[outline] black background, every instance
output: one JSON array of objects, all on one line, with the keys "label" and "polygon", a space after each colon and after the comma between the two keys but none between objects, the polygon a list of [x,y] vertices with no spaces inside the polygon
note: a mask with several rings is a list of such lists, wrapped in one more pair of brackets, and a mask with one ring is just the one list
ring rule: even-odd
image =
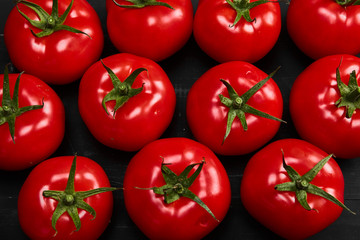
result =
[{"label": "black background", "polygon": [[[52,86],[64,103],[66,114],[66,131],[64,139],[60,147],[52,156],[72,155],[76,152],[81,156],[89,157],[99,163],[104,169],[108,175],[112,186],[121,187],[127,164],[135,153],[128,153],[108,148],[95,140],[85,126],[78,112],[77,99],[79,80],[68,85],[62,86]],[[159,63],[166,72],[174,85],[177,97],[177,104],[172,123],[162,137],[184,137],[193,138],[186,121],[185,109],[187,92],[195,81],[206,71],[218,63],[208,57],[197,45],[192,36],[185,46],[177,53],[171,57]],[[284,111],[283,118],[288,124],[282,124],[279,131],[272,141],[287,138],[299,138],[290,118],[288,100],[292,84],[298,75],[313,61],[298,50],[287,34],[285,20],[287,8],[286,3],[281,3],[282,17],[282,30],[277,43],[268,55],[254,64],[268,74],[279,66],[283,66],[274,78],[281,90],[284,101]],[[240,197],[240,185],[243,172],[248,161],[253,154],[230,157],[219,156],[228,173],[231,184],[232,200],[228,214],[223,221],[206,239],[278,239],[279,237],[264,227],[251,217],[242,205]],[[310,239],[360,239],[360,158],[347,160],[337,159],[345,177],[345,204],[358,214],[354,216],[345,211],[333,224],[321,232],[311,237]],[[18,222],[17,213],[17,197],[20,189],[31,169],[13,172],[0,171],[0,239],[27,239],[26,235],[22,231]],[[146,238],[128,216],[124,205],[122,192],[118,191],[114,193],[114,208],[111,222],[100,239],[142,239]],[[10,11],[15,5],[15,1],[7,0],[1,0],[0,11],[0,68],[2,69],[10,60],[4,42],[3,31],[6,19]],[[118,53],[110,41],[106,29],[106,17],[105,0],[87,0],[97,12],[101,20],[105,36],[105,46],[102,58]],[[195,11],[199,0],[192,0]]]}]

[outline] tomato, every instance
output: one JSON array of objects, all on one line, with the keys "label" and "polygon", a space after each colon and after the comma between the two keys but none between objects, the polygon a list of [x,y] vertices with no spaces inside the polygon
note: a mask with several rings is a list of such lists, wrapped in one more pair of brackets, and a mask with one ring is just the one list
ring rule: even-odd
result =
[{"label": "tomato", "polygon": [[[280,236],[287,239],[304,239],[324,229],[336,220],[340,215],[343,208],[352,211],[342,204],[344,197],[344,181],[342,171],[336,162],[332,157],[313,145],[302,140],[294,139],[284,139],[272,143],[268,145],[254,155],[249,161],[244,171],[241,186],[241,195],[242,203],[251,215],[262,224]],[[338,199],[333,202],[320,196],[313,194],[312,192],[320,193],[329,198],[329,194]],[[295,188],[298,194],[298,199],[295,195]],[[300,181],[294,181],[294,178],[300,179]]]},{"label": "tomato", "polygon": [[[226,172],[220,161],[213,152],[202,144],[186,138],[169,138],[155,141],[147,145],[132,158],[127,168],[124,178],[124,195],[125,205],[129,215],[134,222],[147,237],[151,239],[199,239],[205,236],[214,229],[225,216],[229,208],[231,197],[230,183]],[[187,188],[183,178],[187,178],[193,183]],[[199,198],[195,201],[188,196],[190,191]],[[174,181],[180,174],[181,179],[174,185]],[[167,193],[163,196],[154,192],[162,190],[162,194]],[[165,203],[169,198],[171,203]],[[200,205],[199,199],[205,205]],[[207,206],[208,210],[203,206]]]},{"label": "tomato", "polygon": [[[328,153],[334,153],[337,157],[344,158],[354,158],[360,156],[360,150],[358,144],[358,137],[360,133],[360,101],[356,92],[358,88],[360,65],[360,59],[354,56],[348,55],[333,55],[318,60],[306,68],[297,78],[294,83],[291,91],[289,104],[291,116],[297,131],[302,138],[316,145]],[[347,97],[342,95],[337,83],[337,75],[343,84],[351,86],[349,79],[353,78],[355,92],[353,98],[355,100],[352,104],[357,106],[351,117],[347,115],[352,111],[345,106],[339,105],[339,98],[347,99]],[[339,67],[339,73],[336,72]]]},{"label": "tomato", "polygon": [[[0,81],[0,99],[2,99],[0,110],[0,169],[5,170],[21,170],[32,166],[44,160],[52,154],[58,148],[62,141],[65,129],[65,112],[62,102],[55,92],[49,86],[39,79],[33,76],[26,74],[9,74],[6,66],[5,73],[0,75],[0,79],[8,79],[8,81]],[[32,108],[27,111],[26,108]]]},{"label": "tomato", "polygon": [[355,55],[360,53],[360,44],[358,40],[360,37],[360,6],[356,5],[352,5],[354,1],[350,0],[291,0],[287,13],[287,27],[289,35],[300,50],[313,59],[318,59],[325,56],[337,54],[348,54]]},{"label": "tomato", "polygon": [[[20,1],[14,9],[10,13],[7,19],[4,30],[5,42],[10,58],[16,68],[27,73],[38,77],[44,81],[51,84],[66,84],[74,81],[80,79],[83,74],[89,66],[99,58],[102,52],[104,42],[103,38],[103,34],[100,21],[95,11],[86,0],[63,0],[58,2],[58,14],[63,18],[66,14],[63,12],[73,3],[69,13],[66,17],[65,21],[58,31],[51,33],[51,30],[43,31],[38,28],[31,25],[20,13],[17,8],[24,14],[33,20],[39,21],[39,14],[29,7],[25,5],[26,1]],[[32,0],[32,2],[37,4],[46,11],[48,15],[52,13],[53,0]],[[35,34],[42,35],[50,34],[51,35],[36,38]],[[71,27],[74,32],[69,31],[69,27]],[[44,23],[48,29],[48,24]]]},{"label": "tomato", "polygon": [[[189,126],[195,138],[217,153],[224,155],[237,155],[249,153],[259,148],[271,139],[277,132],[279,128],[283,109],[283,102],[281,93],[276,83],[271,78],[272,74],[269,76],[253,65],[249,63],[238,61],[234,61],[221,64],[214,67],[209,70],[198,79],[191,88],[188,94],[186,113]],[[235,91],[244,101],[239,108],[233,107],[236,101],[236,99],[231,103],[229,108],[223,98],[227,98],[232,95],[227,86],[223,83],[226,82],[230,84]],[[252,91],[254,86],[259,87],[259,83],[263,85],[257,92]],[[251,111],[254,108],[263,112],[263,116],[259,116],[259,112]],[[240,119],[239,114],[244,116]],[[220,79],[226,80],[223,82]]]},{"label": "tomato", "polygon": [[[193,11],[191,0],[161,0],[157,1],[149,0],[140,1],[120,0],[107,0],[107,28],[110,39],[116,48],[121,52],[125,52],[149,58],[155,61],[161,61],[171,56],[183,47],[191,35],[192,31]],[[135,8],[121,7],[117,5],[133,6],[136,3],[143,4],[150,4],[139,8]],[[157,6],[154,4],[167,4],[167,6]]]},{"label": "tomato", "polygon": [[264,57],[273,47],[277,41],[281,28],[281,14],[278,2],[247,0],[206,0],[199,4],[194,17],[193,31],[195,39],[201,49],[212,58],[219,62],[224,62],[237,60],[246,61],[252,63],[257,61]]},{"label": "tomato", "polygon": [[[30,239],[97,239],[103,232],[109,223],[112,214],[113,204],[113,197],[111,192],[116,188],[111,188],[108,178],[102,167],[89,158],[83,157],[64,156],[50,159],[43,162],[34,168],[25,181],[20,191],[18,198],[18,216],[21,227]],[[60,190],[65,196],[58,194]],[[62,198],[56,200],[56,197]]]},{"label": "tomato", "polygon": [[[161,67],[152,60],[130,54],[121,53],[103,59],[103,64],[100,62],[95,63],[84,75],[81,81],[79,89],[79,110],[82,118],[89,129],[96,139],[107,146],[125,151],[134,151],[138,150],[146,144],[160,137],[170,123],[175,109],[176,98],[174,89],[166,74]],[[123,85],[119,82],[124,82],[129,81],[123,79],[133,79],[132,91],[137,93],[131,97],[118,95],[110,97],[116,91],[114,85]],[[108,69],[116,76],[110,77]],[[112,78],[116,80],[114,84]]]}]

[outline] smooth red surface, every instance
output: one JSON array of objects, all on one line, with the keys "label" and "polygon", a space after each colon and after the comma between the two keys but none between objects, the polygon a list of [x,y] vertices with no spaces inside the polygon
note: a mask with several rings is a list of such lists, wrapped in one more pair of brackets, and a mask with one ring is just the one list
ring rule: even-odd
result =
[{"label": "smooth red surface", "polygon": [[[69,14],[64,24],[82,31],[88,34],[91,38],[83,34],[69,32],[64,30],[58,31],[49,36],[41,38],[37,38],[31,33],[30,29],[37,33],[41,31],[33,26],[18,12],[15,6],[10,13],[6,21],[4,33],[6,46],[11,60],[17,69],[38,77],[44,81],[51,84],[66,84],[79,79],[90,65],[97,60],[102,52],[104,42],[101,24],[96,12],[86,0],[76,0],[73,5]],[[48,13],[51,14],[53,0],[32,0],[31,2],[38,4]],[[21,11],[34,20],[39,20],[34,11],[24,5],[19,3],[17,5]],[[72,0],[63,0],[59,1],[59,13],[61,16]]]},{"label": "smooth red surface", "polygon": [[[62,142],[65,130],[65,113],[63,103],[57,95],[49,86],[39,79],[33,76],[26,74],[21,75],[19,87],[19,106],[20,108],[32,105],[41,105],[44,100],[44,106],[42,109],[32,110],[24,113],[16,118],[15,125],[14,144],[10,134],[8,122],[0,126],[0,169],[5,170],[21,170],[32,166],[44,160],[52,154],[59,146]],[[13,91],[18,74],[9,74],[10,91],[10,95],[13,96]],[[3,81],[4,75],[0,74],[0,102],[2,101],[3,95]]]},{"label": "smooth red surface", "polygon": [[172,119],[175,108],[175,104],[176,100],[175,91],[169,79],[164,71],[158,64],[151,60],[130,54],[124,53],[111,56],[103,59],[104,64],[114,72],[122,82],[135,70],[139,68],[145,68],[148,70],[141,73],[134,81],[133,88],[139,88],[143,85],[144,88],[142,92],[131,98],[120,108],[117,111],[114,119],[113,114],[113,109],[115,105],[115,101],[110,101],[106,103],[109,116],[102,107],[102,101],[106,94],[110,92],[113,88],[112,82],[106,70],[100,62],[95,63],[84,75],[81,81],[79,89],[79,110],[83,120],[96,139],[102,143],[110,147],[126,151],[134,151],[138,150],[146,144],[160,137],[169,125]]},{"label": "smooth red surface", "polygon": [[356,71],[356,78],[359,79],[360,63],[360,59],[354,56],[346,55],[333,55],[318,60],[305,69],[297,78],[293,85],[290,96],[290,111],[292,119],[297,130],[301,137],[310,142],[316,145],[328,153],[332,153],[341,158],[354,158],[360,156],[359,140],[360,130],[360,114],[359,109],[355,111],[351,119],[346,118],[346,108],[342,107],[338,108],[335,104],[337,100],[341,97],[340,92],[337,86],[336,75],[336,70],[339,66],[341,79],[348,86],[350,73],[354,70]]},{"label": "smooth red surface", "polygon": [[[303,175],[315,166],[317,163],[328,155],[323,151],[307,142],[296,139],[284,139],[272,143],[261,150],[252,157],[245,168],[241,184],[241,199],[243,204],[248,211],[255,219],[268,228],[282,237],[288,239],[304,239],[324,229],[338,218],[342,212],[342,208],[331,202],[319,196],[308,194],[307,199],[310,207],[316,209],[309,211],[304,209],[296,199],[294,192],[281,192],[274,189],[275,185],[282,183],[291,181],[283,167],[281,148],[284,152],[285,160],[287,164],[293,168],[301,175]],[[343,203],[344,197],[344,181],[342,172],[335,160],[332,157],[323,168],[311,182],[313,184],[334,196]]]},{"label": "smooth red surface", "polygon": [[270,2],[256,6],[250,10],[250,17],[257,20],[248,23],[243,17],[236,25],[232,27],[236,17],[236,11],[224,0],[203,0],[198,6],[195,15],[193,29],[195,39],[202,50],[212,58],[219,62],[224,62],[238,60],[254,63],[264,57],[274,46],[279,36],[281,28],[281,14],[278,2]]},{"label": "smooth red surface", "polygon": [[[84,210],[78,209],[81,224],[81,228],[77,232],[73,222],[68,213],[64,213],[59,219],[56,225],[57,233],[54,237],[55,231],[52,227],[51,222],[52,215],[58,203],[57,201],[51,198],[43,197],[43,190],[55,190],[64,191],[66,186],[70,169],[74,156],[65,156],[50,159],[45,161],[34,168],[27,178],[22,187],[18,197],[18,216],[21,227],[30,239],[97,239],[103,232],[109,223],[112,214],[113,204],[113,196],[111,192],[107,192],[91,196],[83,200],[96,210],[96,217],[94,220],[92,215]],[[106,174],[99,164],[88,158],[78,156],[75,175],[75,191],[85,191],[103,187],[110,187],[110,183]]]},{"label": "smooth red surface", "polygon": [[[166,184],[161,172],[161,167],[162,161],[169,163],[168,167],[178,176],[188,165],[195,163],[200,163],[204,157],[206,162],[201,172],[189,189],[201,199],[210,209],[219,221],[223,220],[228,210],[231,198],[230,185],[226,171],[219,160],[210,149],[199,143],[189,139],[183,138],[170,138],[155,141],[147,145],[134,156],[130,162],[126,171],[124,179],[124,199],[127,210],[130,217],[144,234],[151,239],[199,239],[205,236],[219,224],[210,214],[199,205],[190,199],[182,197],[178,200],[170,204],[164,203],[164,197],[160,195],[156,195],[153,191],[137,189],[135,187],[147,188],[152,187],[160,187]],[[197,167],[195,167],[189,175],[193,174]]]},{"label": "smooth red surface", "polygon": [[287,27],[289,35],[301,51],[302,51],[308,56],[314,59],[318,59],[325,56],[344,53],[354,55],[360,53],[360,43],[358,39],[360,38],[360,6],[342,6],[337,4],[335,0],[291,0],[287,13]]},{"label": "smooth red surface", "polygon": [[[193,7],[190,0],[161,0],[161,2],[167,3],[172,6],[175,10],[162,6],[149,6],[142,8],[138,8],[132,9],[119,7],[111,0],[107,0],[107,29],[111,40],[115,47],[121,52],[126,52],[149,58],[155,61],[160,61],[169,57],[182,48],[189,38],[192,32],[193,11]],[[117,0],[118,3],[124,5],[133,5],[125,0]]]},{"label": "smooth red surface", "polygon": [[[268,75],[253,65],[249,63],[238,61],[234,61],[215,66],[202,75],[193,85],[188,94],[186,111],[188,123],[192,132],[196,139],[204,144],[217,153],[224,155],[239,155],[249,153],[259,148],[269,141],[276,133],[280,126],[280,122],[245,113],[248,126],[248,130],[244,131],[239,119],[235,118],[229,135],[223,144],[222,144],[226,130],[227,122],[227,117],[229,108],[222,104],[219,97],[219,94],[229,98],[228,92],[225,86],[219,79],[223,79],[229,82],[238,94],[240,96],[260,81],[266,78]],[[250,98],[247,104],[259,110],[281,119],[283,108],[283,101],[280,90],[274,80],[270,79],[263,87]]]}]

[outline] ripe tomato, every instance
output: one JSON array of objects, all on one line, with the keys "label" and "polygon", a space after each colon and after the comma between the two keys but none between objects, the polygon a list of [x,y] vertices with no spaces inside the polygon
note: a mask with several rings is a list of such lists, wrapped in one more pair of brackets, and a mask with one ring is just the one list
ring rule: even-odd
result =
[{"label": "ripe tomato", "polygon": [[[287,239],[304,239],[322,230],[335,221],[341,214],[342,208],[329,200],[317,195],[309,193],[304,193],[304,191],[311,191],[315,188],[314,185],[320,188],[317,192],[326,192],[332,195],[342,203],[344,195],[344,181],[342,172],[336,161],[321,150],[313,145],[302,140],[292,139],[284,139],[272,143],[265,147],[254,155],[250,160],[245,168],[241,184],[241,195],[242,203],[251,215],[262,224],[280,236]],[[291,177],[298,174],[284,169],[284,162],[289,167],[303,177],[309,177],[310,181],[300,181],[304,187],[309,182],[308,190],[301,189],[290,182]],[[284,183],[289,184],[297,191],[300,199],[307,201],[309,209],[308,210],[303,207],[293,192],[284,188]],[[320,161],[325,164],[320,170],[318,166],[314,168]],[[313,174],[313,168],[319,170],[318,174]],[[323,158],[329,159],[327,163],[322,161]],[[312,176],[306,174],[311,170]]]},{"label": "ripe tomato", "polygon": [[[219,62],[224,62],[238,60],[246,61],[252,63],[257,61],[265,56],[274,46],[279,36],[281,28],[281,14],[278,2],[251,0],[207,0],[200,3],[195,13],[193,31],[195,39],[201,49],[212,58]],[[254,2],[261,3],[259,6]],[[241,15],[241,20],[237,20]],[[237,5],[233,8],[231,5]]]},{"label": "ripe tomato", "polygon": [[[166,74],[158,64],[151,60],[126,53],[121,53],[103,59],[103,64],[100,62],[95,63],[84,75],[81,81],[79,89],[79,110],[83,120],[91,132],[98,141],[110,147],[126,151],[134,151],[138,150],[146,144],[160,137],[170,123],[175,109],[176,98],[174,89]],[[105,66],[112,70],[115,75],[113,78],[117,78],[116,83],[124,82],[126,78],[131,79],[129,76],[137,72],[137,75],[132,85],[133,91],[143,90],[127,100],[119,109],[120,96],[112,98],[110,97],[114,90],[114,84]]]},{"label": "ripe tomato", "polygon": [[[253,65],[249,63],[238,61],[234,61],[221,64],[214,67],[209,70],[198,79],[191,88],[188,94],[186,113],[189,126],[195,138],[217,153],[224,155],[237,155],[249,153],[257,149],[262,146],[274,136],[279,128],[281,122],[272,120],[247,111],[242,111],[245,105],[252,107],[277,118],[281,118],[283,109],[283,102],[281,93],[277,85],[271,78],[256,92],[249,98],[247,103],[240,109],[247,124],[247,131],[236,113],[235,119],[229,125],[229,121],[232,109],[225,105],[221,99],[220,94],[225,97],[229,97],[229,92],[227,88],[219,79],[223,79],[232,86],[239,96],[243,94],[269,76]],[[225,139],[224,137],[228,130],[227,127],[231,127],[230,133]]]},{"label": "ripe tomato", "polygon": [[[328,153],[332,153],[341,158],[354,158],[360,156],[359,142],[358,138],[360,134],[360,102],[358,90],[360,63],[360,59],[354,56],[348,55],[333,55],[318,60],[305,69],[297,78],[294,83],[291,91],[289,104],[291,116],[295,126],[300,136],[304,139],[316,145]],[[346,85],[352,85],[349,80],[353,74],[353,83],[355,91],[353,98],[354,112],[351,117],[346,114],[352,110],[347,111],[347,107],[337,104],[340,98],[348,99],[346,96],[342,96],[337,83],[337,76]],[[336,72],[339,67],[339,73]]]},{"label": "ripe tomato", "polygon": [[[21,227],[30,239],[97,239],[103,232],[109,223],[112,214],[113,206],[113,197],[111,192],[116,188],[110,188],[110,184],[107,176],[102,167],[89,158],[83,157],[64,156],[50,159],[43,162],[34,168],[28,176],[21,189],[18,198],[18,216]],[[73,199],[69,202],[64,201]],[[57,197],[61,198],[56,200]]]},{"label": "ripe tomato", "polygon": [[[111,40],[115,47],[121,52],[126,52],[152,59],[155,61],[160,61],[172,55],[183,47],[191,35],[192,31],[193,11],[191,0],[162,0],[156,1],[150,0],[138,1],[141,3],[150,4],[150,6],[146,6],[139,8],[127,8],[116,5],[115,3],[128,6],[135,5],[128,0],[107,0],[107,29]],[[174,9],[164,6],[151,6],[151,4],[161,4],[164,3],[169,5]]]},{"label": "ripe tomato", "polygon": [[[27,73],[38,77],[44,81],[51,84],[66,84],[74,81],[80,79],[83,74],[89,66],[99,58],[103,48],[103,34],[100,21],[95,11],[86,0],[75,0],[66,18],[64,25],[77,29],[87,34],[76,33],[65,30],[56,31],[48,36],[40,37],[33,36],[41,32],[39,28],[33,26],[19,13],[18,9],[32,20],[39,21],[39,15],[33,10],[24,4],[24,1],[20,1],[17,5],[10,13],[6,21],[4,33],[6,46],[12,62],[18,69]],[[48,14],[52,13],[53,0],[30,0],[43,8]],[[65,11],[72,1],[69,0],[58,1],[58,12],[63,18]]]},{"label": "ripe tomato", "polygon": [[325,56],[336,54],[350,54],[355,55],[360,53],[360,43],[358,40],[360,37],[360,6],[356,5],[352,5],[354,1],[350,0],[291,0],[287,13],[287,28],[290,36],[299,49],[308,56],[314,59],[318,59]]},{"label": "ripe tomato", "polygon": [[[226,172],[220,161],[212,151],[200,143],[184,138],[170,138],[155,141],[147,145],[134,156],[129,164],[124,177],[124,198],[127,211],[131,218],[144,234],[151,239],[201,239],[214,229],[225,216],[229,208],[231,197],[230,183]],[[189,190],[199,198],[195,203],[195,201],[189,198]],[[185,187],[184,178],[193,181],[190,187]],[[163,186],[161,190],[166,193],[164,197],[154,192]],[[211,211],[213,215],[198,203],[199,199]],[[174,181],[180,174],[181,178],[177,184],[173,185]],[[170,203],[163,201],[168,199],[176,200]],[[174,192],[176,186],[179,192]]]},{"label": "ripe tomato", "polygon": [[[55,92],[46,84],[36,77],[26,74],[8,74],[9,84],[4,85],[2,80],[6,78],[7,74],[7,68],[4,74],[0,74],[0,98],[2,101],[0,111],[0,169],[5,170],[21,170],[32,166],[47,158],[58,148],[62,141],[65,129],[65,112],[62,102]],[[30,106],[39,106],[34,109],[23,113],[20,115],[16,114]],[[6,114],[5,108],[9,107],[8,102],[11,97],[14,102]],[[18,77],[19,79],[18,91],[14,91]],[[4,117],[11,121],[2,122]],[[16,92],[19,98],[16,101]]]}]

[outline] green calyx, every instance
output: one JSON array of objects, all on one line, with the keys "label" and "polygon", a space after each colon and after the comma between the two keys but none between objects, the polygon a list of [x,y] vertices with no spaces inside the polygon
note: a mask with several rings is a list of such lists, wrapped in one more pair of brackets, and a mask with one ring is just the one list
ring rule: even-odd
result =
[{"label": "green calyx", "polygon": [[119,4],[116,0],[113,0],[113,1],[117,6],[125,8],[141,8],[149,6],[163,6],[171,9],[174,10],[174,8],[170,5],[167,3],[162,2],[155,0],[124,0],[133,4],[131,5],[123,5]]},{"label": "green calyx", "polygon": [[335,0],[336,2],[337,3],[342,6],[351,6],[360,5],[360,0]]},{"label": "green calyx", "polygon": [[131,88],[136,78],[141,72],[146,71],[148,70],[144,68],[139,68],[134,71],[122,82],[119,79],[111,69],[104,64],[102,60],[101,61],[101,62],[104,67],[107,71],[111,79],[114,88],[104,97],[102,101],[102,105],[107,114],[109,114],[109,113],[106,107],[106,102],[113,100],[117,101],[116,102],[113,112],[113,117],[115,118],[116,111],[121,107],[132,97],[133,97],[138,94],[143,90],[143,86],[139,88],[135,89]]},{"label": "green calyx", "polygon": [[266,82],[273,77],[273,75],[277,72],[280,67],[278,67],[275,71],[271,73],[268,77],[263,80],[259,82],[242,95],[240,97],[230,84],[221,78],[220,81],[226,86],[230,98],[225,97],[221,94],[218,95],[222,104],[229,108],[226,130],[224,138],[222,143],[224,143],[226,139],[230,133],[232,124],[237,116],[245,132],[248,128],[246,120],[245,113],[249,113],[255,115],[265,118],[282,122],[287,123],[281,119],[275,117],[266,113],[256,109],[248,105],[247,102]]},{"label": "green calyx", "polygon": [[269,2],[273,2],[275,1],[261,0],[250,2],[250,0],[226,0],[227,3],[235,10],[237,14],[234,23],[229,27],[234,27],[239,21],[242,17],[248,22],[252,22],[256,20],[255,18],[253,19],[251,18],[250,13],[250,9],[251,9],[259,5],[264,4]]},{"label": "green calyx", "polygon": [[26,112],[43,108],[44,103],[42,100],[42,105],[33,105],[19,108],[19,103],[18,99],[19,93],[19,85],[21,76],[23,72],[18,75],[15,85],[13,93],[13,97],[11,99],[9,81],[8,65],[6,65],[4,72],[3,89],[3,93],[2,106],[0,106],[0,126],[7,122],[9,126],[10,134],[14,144],[15,142],[15,124],[16,118]]},{"label": "green calyx", "polygon": [[[219,222],[219,221],[212,212],[202,200],[191,191],[189,189],[200,173],[202,169],[204,164],[206,163],[204,158],[200,163],[195,163],[190,165],[185,168],[183,172],[177,175],[167,167],[168,164],[164,163],[164,158],[161,167],[162,174],[166,183],[163,187],[142,188],[136,187],[137,189],[148,190],[152,190],[155,194],[164,195],[164,201],[167,205],[174,202],[182,197],[188,198],[194,201],[207,211],[215,220]],[[195,166],[199,166],[198,167],[195,172],[189,177],[188,176],[190,172]]]},{"label": "green calyx", "polygon": [[32,34],[37,37],[41,38],[42,37],[48,36],[57,31],[64,30],[69,31],[75,33],[80,33],[85,35],[91,38],[88,34],[72,27],[63,24],[65,21],[73,5],[74,0],[72,0],[70,4],[65,11],[61,16],[59,16],[58,9],[58,0],[53,0],[53,3],[51,15],[48,14],[43,8],[36,4],[25,0],[18,0],[17,3],[23,4],[33,10],[38,16],[40,20],[38,21],[31,19],[21,11],[18,6],[16,6],[18,11],[32,26],[43,31],[36,33],[31,29]]},{"label": "green calyx", "polygon": [[96,217],[96,213],[94,209],[87,203],[82,199],[98,194],[111,191],[117,190],[117,188],[107,187],[99,188],[87,191],[80,191],[76,192],[74,187],[76,164],[76,160],[77,156],[75,154],[71,167],[66,187],[64,191],[48,190],[43,191],[43,197],[49,197],[59,202],[58,203],[54,212],[52,216],[52,226],[55,231],[57,235],[56,224],[61,215],[67,212],[71,218],[75,225],[77,232],[81,227],[81,223],[80,218],[78,212],[78,208],[82,209],[88,212],[92,215],[94,220]]},{"label": "green calyx", "polygon": [[317,211],[316,209],[312,209],[309,205],[307,201],[307,195],[308,193],[316,195],[324,198],[332,202],[346,210],[355,215],[356,214],[352,211],[332,195],[326,192],[322,189],[310,183],[318,173],[331,158],[333,154],[331,154],[320,161],[310,170],[301,177],[291,166],[287,165],[285,161],[284,153],[281,149],[282,153],[283,166],[291,180],[292,181],[280,184],[275,186],[275,190],[282,191],[288,191],[295,192],[296,197],[298,201],[304,209],[309,210],[307,211],[313,210]]},{"label": "green calyx", "polygon": [[350,76],[348,85],[344,84],[341,79],[339,68],[339,67],[336,70],[336,75],[337,85],[339,89],[341,96],[335,103],[338,108],[343,107],[347,108],[346,109],[346,118],[351,118],[356,109],[360,109],[360,88],[357,81],[356,77],[356,73],[355,70],[350,73]]}]

